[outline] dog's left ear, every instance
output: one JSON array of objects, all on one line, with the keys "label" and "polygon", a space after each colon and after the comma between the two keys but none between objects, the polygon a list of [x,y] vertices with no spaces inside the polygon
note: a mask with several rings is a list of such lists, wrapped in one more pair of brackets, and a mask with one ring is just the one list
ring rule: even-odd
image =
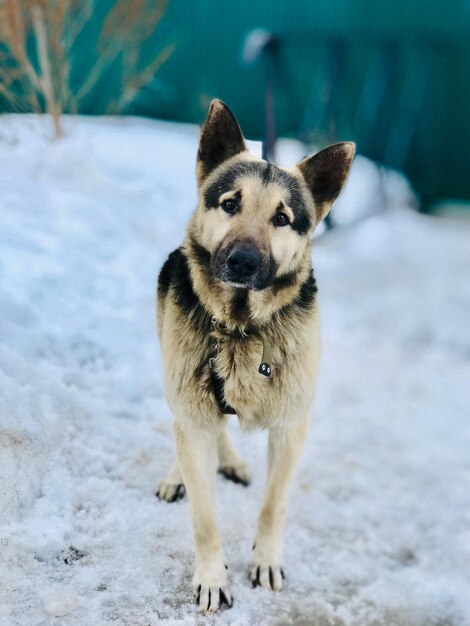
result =
[{"label": "dog's left ear", "polygon": [[316,154],[301,161],[297,166],[301,172],[314,199],[318,223],[327,215],[346,182],[355,153],[355,144],[351,142],[343,142],[329,146]]},{"label": "dog's left ear", "polygon": [[215,99],[211,103],[205,123],[202,129],[197,158],[197,177],[199,186],[204,180],[215,168],[226,160],[247,149],[241,130],[235,117],[227,105],[224,104],[221,100]]}]

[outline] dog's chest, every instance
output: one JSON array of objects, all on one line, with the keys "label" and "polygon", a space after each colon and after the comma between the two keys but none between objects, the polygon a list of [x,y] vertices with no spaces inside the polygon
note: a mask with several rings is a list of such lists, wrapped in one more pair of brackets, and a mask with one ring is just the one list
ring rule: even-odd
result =
[{"label": "dog's chest", "polygon": [[263,350],[261,338],[250,337],[242,340],[228,337],[220,342],[219,351],[213,363],[216,372],[224,380],[224,396],[226,403],[233,407],[243,428],[265,427],[273,424],[275,420],[292,410],[292,404],[297,392],[296,387],[289,379],[289,355],[284,346],[273,345],[272,375],[268,378],[259,372]]}]

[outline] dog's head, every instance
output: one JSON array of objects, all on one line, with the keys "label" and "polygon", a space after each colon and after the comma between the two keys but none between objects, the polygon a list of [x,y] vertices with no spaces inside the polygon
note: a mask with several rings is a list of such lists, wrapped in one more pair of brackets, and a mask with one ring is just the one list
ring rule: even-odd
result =
[{"label": "dog's head", "polygon": [[278,277],[295,270],[302,258],[314,228],[326,216],[346,181],[355,150],[354,143],[337,143],[302,161],[289,171],[249,154],[238,123],[229,108],[219,100],[213,100],[201,134],[197,160],[197,176],[199,191],[199,203],[193,225],[193,233],[198,243],[209,253],[212,272],[215,278],[233,286],[257,290],[265,289]]}]

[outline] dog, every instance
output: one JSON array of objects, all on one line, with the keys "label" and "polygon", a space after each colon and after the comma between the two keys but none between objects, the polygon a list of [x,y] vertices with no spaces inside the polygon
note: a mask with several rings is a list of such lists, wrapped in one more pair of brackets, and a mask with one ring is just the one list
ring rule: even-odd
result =
[{"label": "dog", "polygon": [[201,133],[197,156],[198,205],[191,218],[183,245],[168,256],[158,279],[157,323],[163,361],[165,394],[174,418],[176,458],[167,476],[158,486],[157,497],[170,503],[188,494],[192,519],[196,565],[193,581],[197,605],[202,612],[214,612],[232,600],[220,534],[216,520],[214,499],[216,470],[232,480],[248,486],[250,470],[233,448],[225,428],[229,414],[236,414],[242,429],[269,429],[267,491],[259,516],[249,575],[253,585],[279,592],[283,587],[282,540],[287,495],[307,434],[310,409],[314,395],[320,348],[316,287],[311,261],[311,237],[314,229],[328,213],[347,180],[356,145],[348,142],[333,144],[287,170],[250,154],[235,116],[221,100],[212,101]]}]

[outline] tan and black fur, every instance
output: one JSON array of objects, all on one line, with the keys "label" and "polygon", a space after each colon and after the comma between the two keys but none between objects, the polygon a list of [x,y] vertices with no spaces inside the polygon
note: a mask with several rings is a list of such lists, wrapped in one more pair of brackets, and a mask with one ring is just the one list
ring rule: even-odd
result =
[{"label": "tan and black fur", "polygon": [[[243,429],[264,428],[269,430],[267,491],[258,522],[250,573],[253,584],[277,591],[283,587],[282,536],[286,498],[307,431],[309,410],[313,399],[319,354],[319,323],[315,297],[316,287],[311,264],[311,235],[316,225],[325,217],[345,183],[354,154],[354,143],[340,143],[329,147],[287,171],[249,154],[236,119],[226,105],[215,99],[202,130],[197,160],[198,206],[191,219],[183,245],[171,254],[160,273],[158,289],[158,328],[164,364],[165,393],[174,417],[176,459],[166,479],[160,483],[157,495],[170,503],[188,493],[193,523],[196,558],[194,581],[197,604],[202,611],[216,611],[223,603],[232,604],[220,535],[215,516],[214,498],[216,470],[242,484],[249,484],[250,472],[231,445],[225,429],[227,414],[233,406]],[[272,348],[270,377],[259,373],[264,339]]]}]

